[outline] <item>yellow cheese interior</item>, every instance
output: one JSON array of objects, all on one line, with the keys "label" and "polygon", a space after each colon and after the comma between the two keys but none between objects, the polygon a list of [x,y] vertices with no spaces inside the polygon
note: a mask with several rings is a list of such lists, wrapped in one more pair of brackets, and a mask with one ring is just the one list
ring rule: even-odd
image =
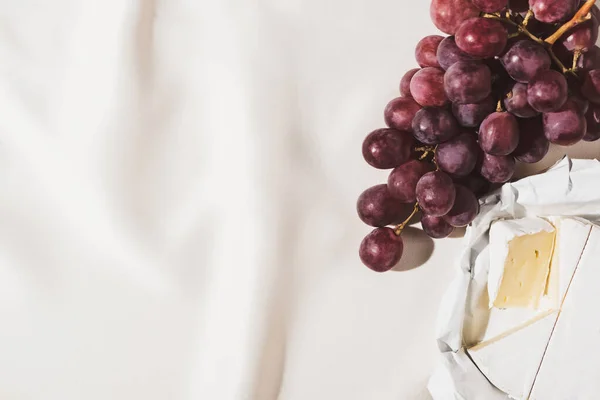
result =
[{"label": "yellow cheese interior", "polygon": [[538,308],[541,299],[546,291],[555,241],[555,232],[544,232],[516,237],[509,242],[509,251],[505,262],[503,278],[494,304],[495,308]]}]

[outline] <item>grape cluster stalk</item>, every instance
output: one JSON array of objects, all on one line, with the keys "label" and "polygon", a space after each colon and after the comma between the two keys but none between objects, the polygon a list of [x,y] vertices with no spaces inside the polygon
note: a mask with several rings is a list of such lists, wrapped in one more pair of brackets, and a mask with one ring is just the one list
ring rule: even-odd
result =
[{"label": "grape cluster stalk", "polygon": [[360,219],[375,229],[365,237],[360,246],[359,255],[365,265],[376,272],[386,272],[398,264],[405,250],[401,232],[419,215],[423,231],[433,239],[447,238],[457,227],[469,226],[479,212],[479,199],[496,186],[512,180],[517,162],[536,163],[545,157],[551,145],[571,146],[583,140],[590,142],[600,139],[600,48],[596,46],[599,32],[600,11],[593,0],[431,0],[430,15],[436,27],[448,36],[432,35],[424,38],[416,45],[415,56],[419,68],[410,69],[401,79],[399,96],[389,102],[384,112],[386,128],[373,131],[364,140],[362,149],[364,158],[373,168],[391,170],[387,183],[371,187],[361,194],[356,205]]}]

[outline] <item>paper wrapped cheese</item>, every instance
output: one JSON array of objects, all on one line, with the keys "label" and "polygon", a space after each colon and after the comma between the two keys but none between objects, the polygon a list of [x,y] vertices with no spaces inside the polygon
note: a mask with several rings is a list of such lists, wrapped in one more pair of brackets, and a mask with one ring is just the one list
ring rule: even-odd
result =
[{"label": "paper wrapped cheese", "polygon": [[438,321],[438,344],[441,352],[439,364],[429,383],[429,390],[435,400],[456,399],[472,400],[519,399],[553,400],[594,399],[600,392],[600,315],[595,309],[600,299],[600,228],[594,225],[600,217],[600,163],[594,160],[572,160],[565,158],[548,172],[506,185],[499,191],[484,199],[481,213],[467,230],[464,248],[458,261],[458,272],[443,300]]}]

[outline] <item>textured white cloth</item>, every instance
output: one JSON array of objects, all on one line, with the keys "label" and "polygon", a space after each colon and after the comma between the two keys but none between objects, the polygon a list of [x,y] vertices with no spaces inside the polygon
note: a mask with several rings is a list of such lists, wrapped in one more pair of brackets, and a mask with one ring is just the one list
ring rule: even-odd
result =
[{"label": "textured white cloth", "polygon": [[197,400],[408,400],[429,398],[425,389],[436,355],[434,323],[439,302],[452,273],[450,262],[460,242],[457,237],[433,244],[414,230],[407,230],[404,267],[426,264],[410,271],[378,275],[361,266],[356,247],[369,229],[359,222],[354,210],[355,197],[366,187],[386,180],[385,172],[369,169],[360,157],[360,145],[367,132],[382,125],[382,108],[396,93],[403,72],[415,66],[412,50],[420,37],[436,32],[428,18],[428,2],[374,0],[0,0],[0,398],[10,400]]}]

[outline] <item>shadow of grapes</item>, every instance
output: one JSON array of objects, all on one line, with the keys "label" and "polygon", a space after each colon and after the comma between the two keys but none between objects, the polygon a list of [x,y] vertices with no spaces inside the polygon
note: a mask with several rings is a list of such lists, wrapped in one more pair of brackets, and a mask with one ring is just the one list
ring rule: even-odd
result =
[{"label": "shadow of grapes", "polygon": [[434,241],[419,228],[412,227],[408,227],[403,230],[402,236],[404,241],[404,253],[402,258],[398,265],[392,269],[392,271],[401,272],[411,270],[419,267],[426,263],[430,259],[434,249]]}]

